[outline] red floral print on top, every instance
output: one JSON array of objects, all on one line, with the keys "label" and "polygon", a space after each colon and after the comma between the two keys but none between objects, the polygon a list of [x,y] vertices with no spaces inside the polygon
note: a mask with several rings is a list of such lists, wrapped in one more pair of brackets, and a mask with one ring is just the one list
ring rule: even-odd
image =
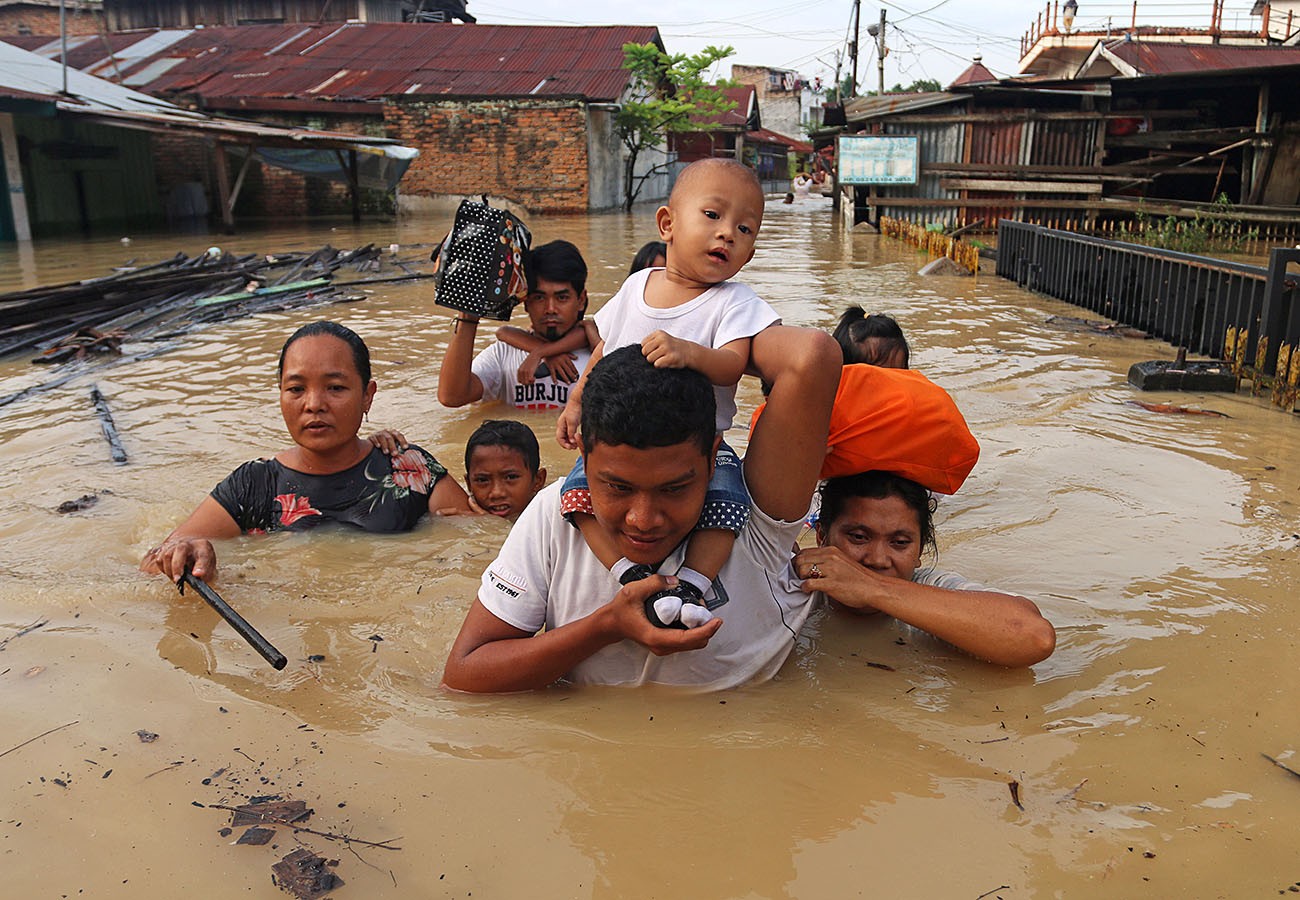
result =
[{"label": "red floral print on top", "polygon": [[289,469],[274,459],[256,460],[243,464],[213,489],[211,496],[229,513],[243,532],[309,529],[327,522],[345,523],[373,532],[394,532],[410,529],[426,513],[430,492],[447,471],[433,456],[414,444],[395,459],[373,447],[367,457],[345,471],[318,476]]},{"label": "red floral print on top", "polygon": [[280,494],[275,497],[275,502],[280,506],[280,525],[287,527],[304,517],[321,515],[320,511],[312,508],[309,497],[299,497],[294,494]]},{"label": "red floral print on top", "polygon": [[410,448],[402,453],[391,458],[392,474],[392,483],[397,487],[425,494],[429,493],[429,486],[432,480],[431,472],[425,461],[425,455],[418,449]]}]

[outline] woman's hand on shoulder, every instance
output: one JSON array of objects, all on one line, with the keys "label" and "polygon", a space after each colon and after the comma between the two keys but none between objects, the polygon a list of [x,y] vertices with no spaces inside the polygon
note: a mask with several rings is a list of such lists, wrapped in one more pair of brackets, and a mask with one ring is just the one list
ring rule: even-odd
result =
[{"label": "woman's hand on shoulder", "polygon": [[196,577],[210,583],[215,577],[217,568],[215,551],[211,542],[207,538],[189,537],[170,538],[147,552],[140,565],[140,570],[148,574],[163,574],[174,583],[178,583],[187,569]]},{"label": "woman's hand on shoulder", "polygon": [[383,429],[369,436],[368,441],[374,446],[380,449],[388,456],[396,456],[408,449],[410,445],[402,432],[392,429]]}]

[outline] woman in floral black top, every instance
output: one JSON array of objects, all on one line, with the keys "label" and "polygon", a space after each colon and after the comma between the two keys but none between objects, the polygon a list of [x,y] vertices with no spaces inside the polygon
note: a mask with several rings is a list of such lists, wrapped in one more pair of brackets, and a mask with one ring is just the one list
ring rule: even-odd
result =
[{"label": "woman in floral black top", "polygon": [[217,566],[211,540],[247,533],[312,527],[324,521],[342,522],[380,533],[409,530],[425,511],[446,515],[473,513],[465,493],[429,453],[414,445],[392,458],[357,435],[377,388],[371,379],[369,353],[362,339],[349,329],[330,321],[305,325],[286,341],[279,360],[280,407],[294,445],[270,458],[245,463],[224,479],[187,519],[142,560],[141,570],[179,580],[188,565],[196,577],[211,581]]}]

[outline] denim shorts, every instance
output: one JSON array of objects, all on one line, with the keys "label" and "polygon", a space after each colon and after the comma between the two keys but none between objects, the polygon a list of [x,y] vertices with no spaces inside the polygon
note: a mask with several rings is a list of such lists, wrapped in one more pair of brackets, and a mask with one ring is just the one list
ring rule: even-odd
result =
[{"label": "denim shorts", "polygon": [[[750,497],[744,482],[740,459],[726,442],[722,441],[719,445],[703,508],[696,528],[701,529],[720,529],[739,534],[748,520],[750,509]],[[580,455],[562,485],[561,512],[572,523],[571,515],[575,513],[593,514],[588,483],[583,465],[583,459]]]}]

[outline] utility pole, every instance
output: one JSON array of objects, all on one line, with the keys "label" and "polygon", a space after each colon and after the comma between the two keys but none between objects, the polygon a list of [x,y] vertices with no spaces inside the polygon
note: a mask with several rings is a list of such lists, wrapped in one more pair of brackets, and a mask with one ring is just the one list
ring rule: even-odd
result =
[{"label": "utility pole", "polygon": [[849,49],[852,62],[852,78],[850,95],[856,96],[858,84],[858,65],[860,6],[860,0],[854,0],[854,18],[853,39]]},{"label": "utility pole", "polygon": [[880,14],[880,25],[872,24],[867,27],[868,34],[876,40],[876,47],[878,60],[879,82],[878,95],[885,94],[884,58],[887,52],[885,37],[886,17],[886,11],[882,8]]},{"label": "utility pole", "polygon": [[66,0],[60,0],[59,11],[59,18],[61,49],[62,77],[62,94],[68,95],[67,54],[66,4]]},{"label": "utility pole", "polygon": [[886,10],[882,7],[880,11],[880,16],[879,31],[877,36],[878,44],[877,48],[879,81],[879,93],[882,97],[885,92],[885,72],[886,38]]}]

